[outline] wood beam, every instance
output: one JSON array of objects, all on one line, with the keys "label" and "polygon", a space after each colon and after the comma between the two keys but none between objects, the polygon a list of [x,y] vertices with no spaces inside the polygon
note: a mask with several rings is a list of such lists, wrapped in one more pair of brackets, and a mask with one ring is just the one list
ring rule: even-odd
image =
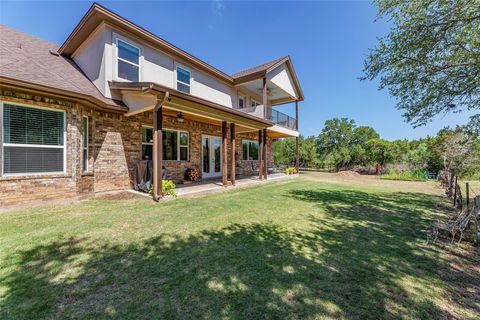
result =
[{"label": "wood beam", "polygon": [[228,160],[227,155],[227,122],[223,120],[222,125],[222,145],[221,149],[222,167],[222,183],[224,187],[227,187],[228,183],[227,170],[227,164]]},{"label": "wood beam", "polygon": [[264,119],[267,119],[267,106],[268,100],[267,91],[267,81],[266,77],[263,77],[263,88],[262,93],[264,112]]},{"label": "wood beam", "polygon": [[[295,167],[298,174],[299,171],[299,137],[296,137],[296,150]],[[296,111],[296,128],[298,132],[298,100],[295,101]]]},{"label": "wood beam", "polygon": [[160,106],[155,108],[154,115],[154,121],[153,162],[153,182],[154,186],[153,199],[157,202],[162,196],[162,173],[163,164],[162,166],[163,156],[163,146],[162,131],[163,127],[162,123],[163,119],[163,108],[160,104]]},{"label": "wood beam", "polygon": [[263,179],[263,175],[262,162],[263,164],[262,157],[262,149],[263,141],[262,134],[262,130],[259,130],[258,133],[258,164],[259,180],[261,180]]},{"label": "wood beam", "polygon": [[236,132],[235,123],[231,123],[230,128],[230,135],[231,155],[231,174],[230,178],[232,185],[236,185],[236,165],[235,152],[236,142],[235,138]]},{"label": "wood beam", "polygon": [[268,176],[268,160],[267,135],[267,129],[263,129],[263,146],[264,152],[263,150],[264,164],[264,179],[267,180]]}]

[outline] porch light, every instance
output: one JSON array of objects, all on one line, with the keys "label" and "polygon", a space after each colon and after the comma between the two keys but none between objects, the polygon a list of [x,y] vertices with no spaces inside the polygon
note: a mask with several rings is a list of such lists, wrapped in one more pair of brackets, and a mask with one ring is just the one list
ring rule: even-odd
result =
[{"label": "porch light", "polygon": [[181,123],[184,121],[184,115],[181,111],[177,116],[177,121]]}]

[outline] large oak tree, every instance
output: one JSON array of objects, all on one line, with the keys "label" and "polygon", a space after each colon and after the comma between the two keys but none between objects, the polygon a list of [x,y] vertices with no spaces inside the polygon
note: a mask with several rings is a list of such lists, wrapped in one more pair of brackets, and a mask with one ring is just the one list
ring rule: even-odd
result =
[{"label": "large oak tree", "polygon": [[[363,79],[380,78],[380,88],[387,88],[392,96],[398,99],[397,109],[403,110],[406,120],[414,126],[424,125],[436,115],[469,110],[480,111],[480,0],[374,0],[374,4],[378,7],[378,18],[388,18],[392,26],[388,34],[379,40],[378,46],[371,50],[365,62]],[[480,120],[478,116],[472,118],[472,126]]]}]

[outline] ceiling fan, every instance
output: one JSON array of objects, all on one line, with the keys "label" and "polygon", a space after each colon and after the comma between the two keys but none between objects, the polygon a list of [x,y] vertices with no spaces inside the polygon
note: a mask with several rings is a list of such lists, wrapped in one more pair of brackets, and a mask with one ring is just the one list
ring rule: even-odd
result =
[{"label": "ceiling fan", "polygon": [[[267,96],[272,97],[274,94],[275,93],[275,89],[267,87]],[[261,93],[261,94],[263,93],[263,89],[261,88],[259,89],[258,89]]]}]

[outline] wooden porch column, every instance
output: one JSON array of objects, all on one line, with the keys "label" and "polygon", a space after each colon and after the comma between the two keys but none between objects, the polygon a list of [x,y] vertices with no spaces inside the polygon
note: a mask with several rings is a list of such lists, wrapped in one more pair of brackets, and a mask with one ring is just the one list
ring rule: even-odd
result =
[{"label": "wooden porch column", "polygon": [[262,150],[263,140],[262,135],[262,131],[261,128],[258,132],[258,164],[259,180],[261,180],[263,179],[262,158]]},{"label": "wooden porch column", "polygon": [[228,182],[227,171],[227,164],[228,160],[227,155],[227,122],[223,120],[222,125],[222,146],[221,150],[222,166],[222,183],[224,187],[227,187]]},{"label": "wooden porch column", "polygon": [[235,185],[236,181],[236,167],[235,150],[235,146],[236,142],[235,137],[235,123],[231,123],[230,128],[230,134],[231,154],[231,175],[230,177],[232,185]]},{"label": "wooden porch column", "polygon": [[[296,137],[296,152],[295,167],[298,174],[299,171],[299,137]],[[295,101],[296,111],[296,128],[298,132],[298,100]]]},{"label": "wooden porch column", "polygon": [[263,146],[264,152],[263,150],[264,164],[264,179],[267,180],[268,176],[268,161],[267,142],[267,129],[263,129]]},{"label": "wooden porch column", "polygon": [[163,108],[162,104],[154,109],[154,119],[153,154],[153,179],[154,189],[153,198],[157,201],[162,195],[162,162],[163,158],[162,131],[162,124],[163,116],[162,114]]}]

